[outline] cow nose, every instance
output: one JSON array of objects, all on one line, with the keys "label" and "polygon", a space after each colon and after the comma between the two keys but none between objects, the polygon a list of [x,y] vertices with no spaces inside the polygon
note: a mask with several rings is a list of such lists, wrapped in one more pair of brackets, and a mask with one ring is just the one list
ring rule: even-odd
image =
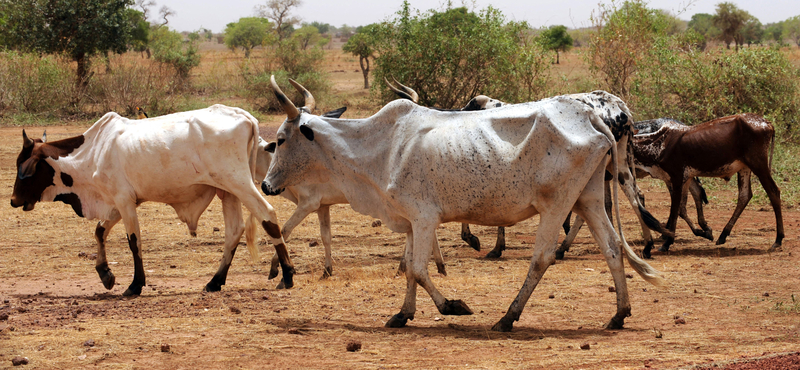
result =
[{"label": "cow nose", "polygon": [[274,190],[265,182],[267,181],[262,181],[261,188],[264,193],[269,196],[275,196],[280,194],[284,189],[280,189]]}]

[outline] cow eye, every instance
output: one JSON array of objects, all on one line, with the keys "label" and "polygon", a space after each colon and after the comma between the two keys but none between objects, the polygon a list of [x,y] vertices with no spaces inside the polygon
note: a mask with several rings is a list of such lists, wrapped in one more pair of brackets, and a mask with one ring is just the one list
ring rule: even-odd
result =
[{"label": "cow eye", "polygon": [[279,146],[283,144],[285,140],[286,139],[278,139],[277,144]]}]

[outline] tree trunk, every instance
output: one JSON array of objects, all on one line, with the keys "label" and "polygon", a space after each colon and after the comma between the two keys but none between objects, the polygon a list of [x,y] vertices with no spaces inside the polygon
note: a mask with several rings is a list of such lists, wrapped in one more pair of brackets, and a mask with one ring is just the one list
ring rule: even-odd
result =
[{"label": "tree trunk", "polygon": [[369,89],[369,83],[368,76],[370,68],[369,64],[369,60],[368,57],[360,57],[360,60],[359,60],[362,71],[364,78],[364,89]]},{"label": "tree trunk", "polygon": [[560,64],[559,59],[559,53],[556,49],[557,59],[556,64]]},{"label": "tree trunk", "polygon": [[77,63],[77,83],[78,87],[82,90],[88,85],[88,68],[89,68],[87,59],[85,54],[81,53],[76,56],[75,59]]}]

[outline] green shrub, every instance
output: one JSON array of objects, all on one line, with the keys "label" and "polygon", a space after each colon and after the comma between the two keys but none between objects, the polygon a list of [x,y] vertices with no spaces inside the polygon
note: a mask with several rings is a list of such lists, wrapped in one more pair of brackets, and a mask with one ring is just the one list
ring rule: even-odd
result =
[{"label": "green shrub", "polygon": [[183,36],[179,33],[170,30],[166,27],[162,27],[155,30],[152,34],[152,40],[149,42],[153,52],[153,59],[171,67],[179,78],[186,84],[190,75],[191,70],[199,65],[200,61],[200,57],[196,43],[193,42],[183,41]]},{"label": "green shrub", "polygon": [[42,56],[37,54],[10,52],[1,52],[0,57],[0,112],[7,111],[54,115],[76,112],[79,103],[78,92],[74,83],[74,72],[68,61],[50,55]]},{"label": "green shrub", "polygon": [[792,64],[784,53],[774,48],[744,48],[736,53],[719,48],[703,52],[699,51],[683,38],[666,38],[658,41],[649,54],[644,67],[634,83],[630,103],[641,119],[669,116],[690,124],[705,122],[723,116],[747,112],[763,115],[774,124],[779,135],[785,138],[797,137],[797,116],[800,111],[798,100],[800,72]]},{"label": "green shrub", "polygon": [[544,52],[540,45],[528,40],[530,30],[526,23],[508,22],[499,10],[489,7],[477,14],[464,8],[452,8],[442,12],[433,10],[413,15],[407,0],[395,19],[378,25],[373,33],[374,49],[376,53],[373,92],[384,101],[395,99],[394,94],[385,85],[384,78],[394,78],[418,91],[420,104],[445,108],[461,107],[474,96],[482,94],[511,102],[518,102],[544,96],[543,87],[548,77],[549,65],[542,56]]}]

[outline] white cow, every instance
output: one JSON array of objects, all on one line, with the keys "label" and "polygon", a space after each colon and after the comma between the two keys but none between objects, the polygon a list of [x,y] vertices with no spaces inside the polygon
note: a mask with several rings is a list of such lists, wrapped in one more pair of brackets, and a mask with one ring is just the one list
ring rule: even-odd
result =
[{"label": "white cow", "polygon": [[105,115],[82,135],[53,142],[30,140],[23,130],[23,148],[17,160],[18,174],[10,204],[30,212],[38,201],[61,201],[71,205],[77,214],[88,219],[99,219],[95,234],[98,244],[97,270],[105,287],[111,290],[116,280],[106,261],[105,241],[112,227],[120,221],[124,223],[135,266],[133,281],[123,295],[139,295],[145,283],[139,222],[136,213],[137,206],[146,200],[170,204],[193,233],[199,218],[216,194],[222,199],[225,228],[225,248],[220,266],[213,278],[205,287],[205,291],[219,291],[226,281],[227,273],[244,228],[241,204],[254,214],[270,237],[280,258],[283,271],[283,283],[287,288],[293,285],[294,268],[281,235],[275,212],[259,193],[254,181],[258,136],[257,120],[244,110],[215,104],[209,108],[141,120],[130,120],[112,112]]},{"label": "white cow", "polygon": [[623,239],[618,238],[603,208],[603,183],[606,153],[610,150],[616,156],[611,132],[586,104],[562,97],[477,112],[438,112],[404,100],[394,100],[370,118],[345,120],[318,117],[296,108],[280,90],[273,78],[271,82],[276,96],[288,115],[278,132],[276,154],[261,188],[268,194],[278,194],[288,186],[330,182],[344,193],[354,210],[380,219],[393,231],[407,233],[405,260],[409,262],[406,297],[402,309],[387,322],[387,327],[401,327],[414,317],[416,309],[416,287],[419,283],[430,295],[440,313],[447,315],[473,314],[461,300],[447,300],[434,286],[427,272],[427,263],[436,240],[436,228],[442,222],[466,222],[494,226],[508,226],[538,214],[542,215],[531,266],[522,288],[504,317],[492,329],[508,332],[518,319],[530,295],[546,270],[554,262],[556,241],[561,223],[571,209],[585,218],[604,253],[616,286],[617,312],[606,327],[620,329],[631,310],[622,260],[621,244],[632,267],[648,281],[659,284],[663,281],[658,272],[637,256]]}]

